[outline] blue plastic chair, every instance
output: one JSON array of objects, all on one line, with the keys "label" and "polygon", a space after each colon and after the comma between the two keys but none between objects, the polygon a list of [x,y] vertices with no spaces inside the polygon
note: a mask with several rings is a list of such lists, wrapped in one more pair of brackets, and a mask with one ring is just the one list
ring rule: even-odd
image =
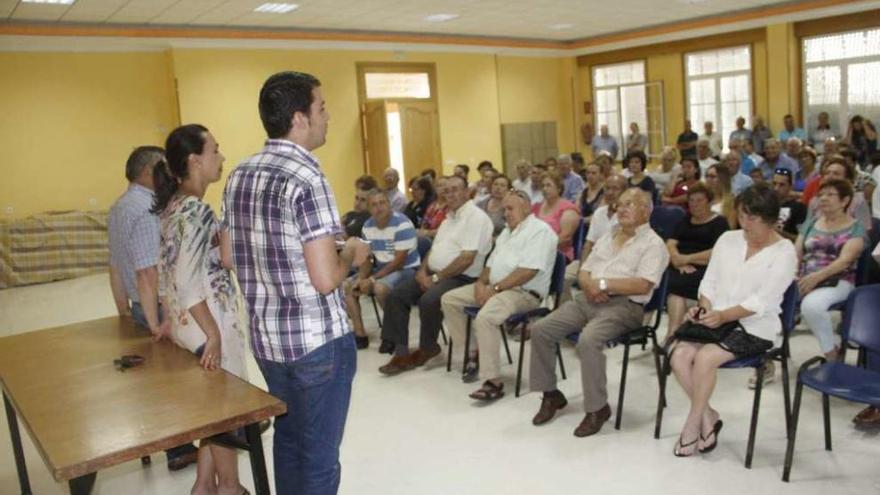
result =
[{"label": "blue plastic chair", "polygon": [[[846,400],[880,407],[880,373],[845,363],[842,356],[840,361],[829,362],[822,356],[816,356],[803,363],[799,369],[798,373],[782,480],[788,483],[792,465],[803,387],[814,389],[822,394],[825,450],[832,451],[830,423],[830,395]],[[847,342],[851,342],[871,351],[880,351],[880,313],[876,310],[880,302],[880,283],[857,288],[848,296],[842,335],[844,345],[840,347],[845,352]]]},{"label": "blue plastic chair", "polygon": [[583,218],[579,218],[579,223],[574,235],[573,240],[574,259],[579,260],[581,256],[585,242],[588,229],[588,225],[584,222]]},{"label": "blue plastic chair", "polygon": [[[652,345],[652,352],[654,357],[655,367],[659,382],[662,370],[660,356],[662,352],[657,340],[656,332],[659,327],[662,315],[666,308],[668,276],[665,270],[659,285],[654,291],[650,300],[644,307],[644,314],[656,313],[650,325],[643,325],[621,336],[606,343],[607,348],[611,348],[623,345],[624,349],[617,405],[617,409],[614,428],[619,430],[621,425],[626,382],[630,350],[630,346],[637,345],[645,346],[650,338]],[[582,330],[578,329],[565,338],[574,344],[577,344]]]},{"label": "blue plastic chair", "polygon": [[651,228],[665,241],[669,239],[674,233],[679,223],[685,218],[687,214],[682,208],[675,206],[656,206],[652,212],[649,221]]},{"label": "blue plastic chair", "polygon": [[[790,429],[789,423],[791,407],[789,381],[788,360],[790,356],[789,347],[789,336],[795,325],[795,312],[799,299],[797,285],[794,281],[785,292],[780,315],[783,340],[781,346],[772,349],[761,355],[732,360],[722,365],[720,369],[731,369],[754,368],[757,373],[745,463],[745,468],[750,468],[752,462],[758,417],[761,396],[763,385],[763,372],[765,361],[770,360],[781,362],[785,420],[787,433]],[[670,361],[667,354],[661,381],[661,392],[658,402],[654,438],[658,439],[660,435],[665,397],[666,376],[671,372]]]}]

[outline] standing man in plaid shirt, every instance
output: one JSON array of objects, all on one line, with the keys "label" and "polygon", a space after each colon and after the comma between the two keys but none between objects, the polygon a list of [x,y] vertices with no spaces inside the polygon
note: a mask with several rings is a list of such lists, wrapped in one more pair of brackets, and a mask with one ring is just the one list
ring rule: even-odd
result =
[{"label": "standing man in plaid shirt", "polygon": [[259,95],[259,113],[268,136],[263,149],[240,164],[229,176],[223,202],[225,222],[231,235],[236,273],[247,303],[253,352],[271,393],[287,402],[287,413],[276,419],[273,450],[276,494],[336,494],[340,479],[339,448],[347,415],[356,361],[355,340],[348,323],[341,284],[351,268],[366,261],[368,246],[352,237],[337,251],[334,240],[343,233],[333,192],[312,151],[324,144],[329,118],[317,78],[304,73],[282,72],[268,78]]}]

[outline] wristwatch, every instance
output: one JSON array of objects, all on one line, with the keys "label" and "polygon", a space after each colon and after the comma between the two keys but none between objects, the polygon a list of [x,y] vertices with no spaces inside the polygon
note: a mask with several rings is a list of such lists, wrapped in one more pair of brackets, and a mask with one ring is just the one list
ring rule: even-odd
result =
[{"label": "wristwatch", "polygon": [[497,283],[492,286],[493,291],[497,293],[503,292],[502,291],[502,290]]},{"label": "wristwatch", "polygon": [[431,277],[432,282],[435,283],[439,282],[439,276],[437,273],[433,273]]},{"label": "wristwatch", "polygon": [[603,292],[607,291],[608,289],[608,284],[606,279],[603,278],[599,280],[599,290]]}]

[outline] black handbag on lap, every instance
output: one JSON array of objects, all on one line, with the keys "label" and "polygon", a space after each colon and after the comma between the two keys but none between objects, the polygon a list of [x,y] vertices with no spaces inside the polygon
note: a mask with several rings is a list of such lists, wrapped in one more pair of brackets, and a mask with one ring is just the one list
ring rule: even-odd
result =
[{"label": "black handbag on lap", "polygon": [[[715,344],[739,358],[761,354],[774,347],[772,342],[747,333],[738,321],[728,322],[716,328],[712,328],[692,321],[686,320],[675,332],[673,339],[704,344]],[[698,320],[705,310],[701,307],[696,316]]]}]

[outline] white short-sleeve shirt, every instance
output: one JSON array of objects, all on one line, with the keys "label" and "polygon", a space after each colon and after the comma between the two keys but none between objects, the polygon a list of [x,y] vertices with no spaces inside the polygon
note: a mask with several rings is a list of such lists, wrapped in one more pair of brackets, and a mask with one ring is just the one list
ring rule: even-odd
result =
[{"label": "white short-sleeve shirt", "polygon": [[439,228],[428,256],[428,268],[433,272],[438,272],[444,269],[464,251],[476,251],[477,255],[472,263],[462,274],[474,278],[478,277],[484,265],[484,261],[492,246],[492,237],[494,226],[489,216],[481,209],[474,204],[473,200],[469,200],[455,211],[450,211]]},{"label": "white short-sleeve shirt", "polygon": [[496,239],[495,248],[485,265],[490,269],[489,280],[491,284],[499,283],[517,268],[532,269],[538,270],[537,275],[521,286],[524,290],[537,292],[543,299],[548,293],[557,251],[558,237],[547,223],[530,214],[512,230],[507,226]]}]

